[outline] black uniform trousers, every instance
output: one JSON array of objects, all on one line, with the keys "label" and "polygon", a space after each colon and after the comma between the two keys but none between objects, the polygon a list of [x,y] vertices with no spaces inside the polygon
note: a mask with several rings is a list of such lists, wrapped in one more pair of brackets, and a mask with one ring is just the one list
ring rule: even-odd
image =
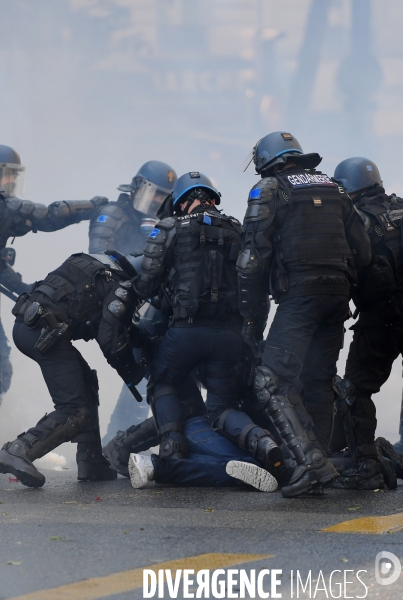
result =
[{"label": "black uniform trousers", "polygon": [[[13,329],[13,337],[16,347],[24,354],[38,363],[55,407],[55,412],[51,413],[57,421],[57,415],[75,414],[78,409],[85,407],[91,412],[91,419],[85,431],[77,436],[73,441],[100,445],[98,414],[98,394],[96,372],[91,369],[80,353],[68,339],[62,337],[49,351],[43,354],[34,348],[41,332],[40,326],[31,329],[26,326],[24,322],[17,319]],[[37,425],[27,431],[41,440],[48,432],[44,430],[40,420]]]},{"label": "black uniform trousers", "polygon": [[374,307],[370,310],[361,312],[358,321],[352,328],[354,332],[353,340],[350,347],[346,365],[345,378],[352,382],[359,393],[370,395],[379,392],[382,385],[386,382],[390,375],[393,363],[398,356],[403,353],[403,316],[388,317],[383,308]]},{"label": "black uniform trousers", "polygon": [[[344,323],[349,313],[349,300],[347,296],[342,295],[320,294],[287,299],[280,301],[266,340],[262,363],[271,369],[279,379],[278,393],[288,396],[303,426],[308,430],[313,428],[316,437],[324,446],[330,442],[335,400],[333,388],[333,379],[336,374],[336,365],[344,336]],[[303,401],[298,390],[298,377],[303,387]]]},{"label": "black uniform trousers", "polygon": [[[369,458],[377,458],[376,449],[374,445],[376,426],[376,408],[371,396],[379,391],[390,375],[393,363],[397,357],[403,353],[403,315],[393,314],[388,314],[388,303],[383,303],[369,310],[361,312],[358,321],[353,327],[354,335],[350,347],[346,365],[345,378],[354,385],[354,401],[350,408],[353,421],[355,442],[361,456]],[[339,451],[347,445],[341,420],[337,414],[331,447],[332,451]]]},{"label": "black uniform trousers", "polygon": [[[152,394],[156,393],[157,399],[152,402],[153,413],[159,430],[168,423],[184,423],[184,413],[177,391],[178,387],[196,366],[203,365],[203,381],[208,391],[206,406],[209,419],[214,427],[225,410],[233,409],[229,423],[227,419],[225,429],[228,436],[236,440],[246,425],[253,425],[253,421],[244,413],[239,410],[239,384],[242,367],[243,347],[243,340],[240,332],[217,326],[171,327],[164,336],[152,364],[151,380],[153,385]],[[175,432],[170,432],[170,438],[175,439]]]}]

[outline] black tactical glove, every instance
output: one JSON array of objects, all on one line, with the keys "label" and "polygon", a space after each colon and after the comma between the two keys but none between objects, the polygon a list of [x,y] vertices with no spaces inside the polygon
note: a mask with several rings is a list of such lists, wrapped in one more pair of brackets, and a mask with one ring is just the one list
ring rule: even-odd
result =
[{"label": "black tactical glove", "polygon": [[107,204],[109,202],[108,198],[100,196],[95,196],[89,201],[93,204],[94,208],[97,208]]},{"label": "black tactical glove", "polygon": [[22,277],[20,273],[14,271],[10,266],[6,266],[1,272],[0,277],[0,284],[2,285],[10,291],[15,293],[19,295],[26,291],[30,288],[32,284],[27,284],[22,281]]},{"label": "black tactical glove", "polygon": [[130,381],[126,380],[126,384],[130,391],[134,397],[138,402],[142,402],[142,398],[141,394],[137,390],[136,386],[144,377],[146,365],[142,360],[140,363],[136,363],[136,368],[131,377]]}]

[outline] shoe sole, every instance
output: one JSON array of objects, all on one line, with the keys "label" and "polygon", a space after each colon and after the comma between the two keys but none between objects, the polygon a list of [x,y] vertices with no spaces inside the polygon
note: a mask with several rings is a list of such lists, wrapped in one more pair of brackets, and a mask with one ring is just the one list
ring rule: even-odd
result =
[{"label": "shoe sole", "polygon": [[253,464],[240,461],[230,461],[226,466],[226,470],[227,474],[263,492],[273,492],[278,488],[278,484],[275,478],[267,471]]},{"label": "shoe sole", "polygon": [[334,474],[322,475],[324,476],[320,477],[320,481],[308,481],[306,486],[299,490],[297,489],[293,490],[291,486],[289,490],[282,488],[281,492],[284,498],[290,498],[305,495],[318,496],[323,495],[323,490],[324,486],[328,485],[335,481],[339,476],[336,470]]},{"label": "shoe sole", "polygon": [[378,479],[378,481],[372,483],[369,481],[367,487],[363,484],[355,483],[348,480],[348,478],[343,478],[341,475],[342,479],[336,478],[338,479],[332,481],[330,486],[334,489],[347,490],[373,491],[377,489],[384,489],[385,487],[383,477]]},{"label": "shoe sole", "polygon": [[131,454],[129,460],[128,467],[130,479],[132,487],[136,489],[140,489],[146,486],[149,480],[144,481],[144,479],[138,466]]},{"label": "shoe sole", "polygon": [[34,488],[38,488],[43,486],[46,480],[42,474],[38,472],[41,478],[36,477],[32,475],[32,476],[23,471],[22,470],[4,463],[0,460],[0,473],[7,474],[12,474],[25,486]]}]

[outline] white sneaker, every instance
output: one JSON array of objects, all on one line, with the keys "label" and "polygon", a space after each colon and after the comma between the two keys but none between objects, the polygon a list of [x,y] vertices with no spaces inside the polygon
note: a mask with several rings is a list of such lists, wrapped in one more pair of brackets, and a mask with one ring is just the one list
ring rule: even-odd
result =
[{"label": "white sneaker", "polygon": [[129,457],[128,468],[132,487],[137,489],[145,487],[150,480],[151,482],[154,478],[154,468],[151,457],[144,455],[131,453]]},{"label": "white sneaker", "polygon": [[275,478],[266,470],[251,463],[234,460],[227,463],[226,468],[227,474],[247,484],[252,486],[261,491],[266,492],[273,492],[278,488],[278,484]]}]

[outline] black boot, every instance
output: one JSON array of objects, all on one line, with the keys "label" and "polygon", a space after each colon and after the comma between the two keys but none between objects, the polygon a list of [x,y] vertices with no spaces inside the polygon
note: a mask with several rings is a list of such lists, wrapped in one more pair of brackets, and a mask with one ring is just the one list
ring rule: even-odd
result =
[{"label": "black boot", "polygon": [[[111,468],[108,460],[103,456],[101,448],[97,446],[91,447],[87,444],[79,443],[76,456],[78,471],[77,479],[81,481],[105,481],[117,479],[117,472]],[[84,446],[84,448],[80,448],[80,446]]]},{"label": "black boot", "polygon": [[305,430],[294,407],[298,403],[301,410],[306,411],[301,402],[297,402],[300,396],[295,397],[284,394],[277,394],[278,388],[278,379],[271,369],[261,365],[257,370],[255,380],[255,390],[258,401],[271,419],[289,452],[297,464],[287,485],[283,486],[281,490],[283,497],[292,497],[304,494],[315,494],[322,493],[324,486],[336,478],[338,474],[333,465],[328,461],[327,456],[321,449],[312,430]]},{"label": "black boot", "polygon": [[[394,465],[389,459],[382,455],[378,447],[378,456],[376,460],[374,457],[361,458],[361,459],[354,469],[354,462],[351,456],[347,454],[341,457],[334,455],[332,455],[329,459],[332,463],[340,475],[335,487],[339,487],[339,484],[342,480],[347,471],[347,476],[355,471],[359,471],[359,463],[362,463],[369,459],[379,463],[380,467],[380,471],[383,477],[385,485],[389,489],[396,489],[397,485],[397,479],[394,469]],[[388,445],[390,443],[385,440]],[[378,482],[375,479],[375,484]],[[393,452],[393,448],[390,444],[392,450]],[[376,486],[374,489],[378,489]]]},{"label": "black boot", "polygon": [[90,417],[89,412],[85,407],[77,410],[74,415],[65,414],[57,410],[43,417],[34,428],[22,434],[14,441],[6,443],[0,453],[0,472],[13,474],[25,485],[29,487],[41,487],[45,482],[45,478],[34,466],[32,462],[50,452],[61,444],[70,440],[86,428]]},{"label": "black boot", "polygon": [[381,437],[379,437],[374,441],[378,451],[378,456],[380,455],[389,460],[391,464],[395,474],[397,478],[403,479],[403,455],[396,451],[396,444],[393,446],[389,441]]},{"label": "black boot", "polygon": [[280,448],[267,431],[256,427],[251,432],[247,439],[247,448],[252,451],[254,457],[260,462],[262,466],[274,476],[280,486],[284,485],[289,479],[289,474]]},{"label": "black boot", "polygon": [[125,431],[118,431],[116,435],[103,449],[103,453],[109,461],[113,469],[125,477],[129,477],[128,464],[130,452],[137,454],[146,450],[159,444],[158,433],[153,416],[138,425],[134,425]]},{"label": "black boot", "polygon": [[384,478],[381,472],[381,467],[380,463],[372,459],[364,459],[346,470],[333,481],[331,487],[339,489],[373,490],[378,489],[384,489],[385,485]]},{"label": "black boot", "polygon": [[288,484],[282,488],[281,492],[284,497],[294,497],[309,493],[321,493],[324,486],[328,484],[338,477],[338,473],[332,464],[328,459],[326,454],[318,446],[305,451],[306,464],[299,464],[294,471]]},{"label": "black boot", "polygon": [[25,441],[17,438],[15,441],[5,443],[0,453],[0,473],[10,473],[19,479],[22,484],[31,487],[42,487],[46,481],[44,475],[37,470],[28,456],[29,452],[29,448]]}]

